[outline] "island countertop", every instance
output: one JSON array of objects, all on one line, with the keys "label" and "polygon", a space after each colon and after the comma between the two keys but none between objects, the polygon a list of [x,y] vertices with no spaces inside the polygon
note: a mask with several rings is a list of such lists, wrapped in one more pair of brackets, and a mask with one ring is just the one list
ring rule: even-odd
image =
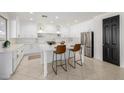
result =
[{"label": "island countertop", "polygon": [[0,54],[3,53],[7,53],[17,50],[19,48],[23,47],[25,45],[23,44],[12,44],[14,45],[10,45],[10,47],[6,48],[0,48]]}]

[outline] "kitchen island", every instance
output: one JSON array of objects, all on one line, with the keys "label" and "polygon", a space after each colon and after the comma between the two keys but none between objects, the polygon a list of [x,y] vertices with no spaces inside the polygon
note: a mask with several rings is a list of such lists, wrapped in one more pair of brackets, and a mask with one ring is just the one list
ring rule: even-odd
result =
[{"label": "kitchen island", "polygon": [[[26,54],[30,53],[28,54],[33,53],[40,53],[41,55],[41,64],[43,64],[43,71],[40,71],[45,73],[43,73],[45,78],[46,77],[47,77],[48,70],[47,69],[47,64],[52,62],[53,60],[53,51],[54,51],[56,46],[60,44],[60,42],[57,43],[53,45],[50,45],[46,42],[43,43],[32,43],[28,44],[30,43],[25,44],[23,43],[19,44],[15,44],[11,45],[12,46],[8,48],[4,48],[0,49],[0,79],[9,79],[11,75],[15,72],[21,61],[24,55],[28,55]],[[66,42],[65,44],[67,49],[66,52],[66,60],[68,60],[68,49],[73,48],[70,46],[75,44],[75,42]],[[82,54],[82,60],[84,63],[83,58],[83,51]],[[32,49],[32,51],[29,51],[29,49]],[[58,59],[60,58],[58,55]],[[28,50],[29,52],[26,51]]]},{"label": "kitchen island", "polygon": [[[47,64],[52,62],[53,57],[52,59],[53,55],[52,57],[53,54],[54,49],[55,51],[55,46],[57,46],[57,44],[55,45],[49,45],[46,43],[47,44],[42,44],[40,45],[42,50],[41,51],[41,63],[43,63],[44,67],[44,77],[46,78],[48,73]],[[66,49],[67,47],[66,54],[66,60],[68,60],[68,51],[69,53],[68,49],[72,48],[71,45],[73,44],[66,44]],[[82,54],[82,64],[84,61],[84,46],[82,46],[82,52],[81,50]],[[76,58],[80,57],[78,55],[77,54]],[[58,58],[59,60],[59,57]]]}]

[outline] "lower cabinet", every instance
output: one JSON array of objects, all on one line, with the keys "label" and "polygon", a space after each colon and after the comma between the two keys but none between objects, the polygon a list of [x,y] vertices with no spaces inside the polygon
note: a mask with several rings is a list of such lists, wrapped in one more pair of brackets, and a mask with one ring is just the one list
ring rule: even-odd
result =
[{"label": "lower cabinet", "polygon": [[12,65],[12,53],[8,52],[10,53],[1,53],[0,56],[0,79],[9,79],[9,78],[13,72],[12,69],[13,68]]},{"label": "lower cabinet", "polygon": [[7,51],[7,52],[0,53],[0,79],[9,79],[10,77],[16,70],[23,57],[24,53],[23,50],[24,52],[24,46],[22,46],[18,48],[11,51]]},{"label": "lower cabinet", "polygon": [[12,65],[12,70],[14,73],[17,68],[23,57],[24,53],[24,47],[22,47],[20,48],[13,52],[12,62],[13,60]]},{"label": "lower cabinet", "polygon": [[39,52],[41,51],[39,51],[41,47],[40,48],[39,44],[25,44],[24,47],[24,54],[27,55],[25,54],[30,54]]}]

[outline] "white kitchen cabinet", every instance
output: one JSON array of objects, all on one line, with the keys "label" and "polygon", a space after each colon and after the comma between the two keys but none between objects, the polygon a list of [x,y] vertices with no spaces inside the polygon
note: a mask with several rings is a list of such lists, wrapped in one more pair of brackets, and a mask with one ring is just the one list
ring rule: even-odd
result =
[{"label": "white kitchen cabinet", "polygon": [[14,73],[17,67],[21,61],[23,57],[24,53],[24,47],[21,47],[19,48],[15,51],[13,53],[12,59],[13,63],[12,61],[12,68],[14,69],[12,69]]},{"label": "white kitchen cabinet", "polygon": [[12,53],[4,53],[0,54],[0,79],[8,79],[12,73]]},{"label": "white kitchen cabinet", "polygon": [[33,43],[31,44],[25,44],[24,47],[25,47],[24,50],[24,54],[28,54],[41,52],[39,51],[41,47],[39,47],[39,44]]},{"label": "white kitchen cabinet", "polygon": [[15,71],[17,67],[21,61],[21,60],[23,57],[24,46],[22,45],[15,45],[9,48],[1,49],[0,52],[0,79],[9,79],[10,77]]}]

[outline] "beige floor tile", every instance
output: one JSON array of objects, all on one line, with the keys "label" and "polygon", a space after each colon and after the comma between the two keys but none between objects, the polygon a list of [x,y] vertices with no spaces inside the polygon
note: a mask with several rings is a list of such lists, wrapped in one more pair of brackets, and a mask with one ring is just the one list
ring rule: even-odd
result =
[{"label": "beige floor tile", "polygon": [[[56,76],[55,74],[52,69],[52,68],[51,64],[48,64],[48,75],[46,79],[47,80],[118,80],[122,79],[123,81],[124,77],[124,68],[121,68],[115,65],[107,63],[107,62],[100,61],[98,60],[85,57],[85,64],[84,62],[83,66],[76,65],[76,69],[73,69],[69,64],[68,67],[68,71],[66,72],[60,67],[58,67],[58,73]],[[30,60],[28,60],[28,56],[25,56],[22,61],[21,63],[14,74],[12,76],[10,79],[13,80],[44,80],[43,73],[43,65],[41,63],[39,58]]]}]

